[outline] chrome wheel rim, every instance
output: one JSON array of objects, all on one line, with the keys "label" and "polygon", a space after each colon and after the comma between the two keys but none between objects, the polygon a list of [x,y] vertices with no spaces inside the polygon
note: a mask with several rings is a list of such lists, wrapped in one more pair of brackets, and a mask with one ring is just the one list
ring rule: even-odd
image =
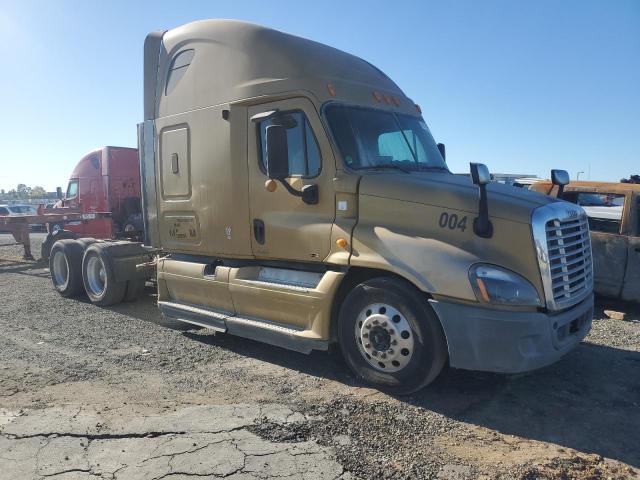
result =
[{"label": "chrome wheel rim", "polygon": [[52,262],[53,271],[51,272],[54,283],[54,285],[58,287],[65,288],[68,282],[69,273],[69,269],[68,262],[66,256],[62,251],[59,250],[54,253],[53,257]]},{"label": "chrome wheel rim", "polygon": [[405,368],[412,358],[414,351],[414,333],[404,315],[398,310],[390,305],[382,303],[376,303],[365,307],[358,316],[355,326],[355,335],[358,349],[365,360],[378,371],[389,372],[396,372]]},{"label": "chrome wheel rim", "polygon": [[107,281],[106,270],[103,262],[100,257],[93,255],[87,260],[86,272],[87,286],[91,293],[96,296],[99,296],[103,294]]}]

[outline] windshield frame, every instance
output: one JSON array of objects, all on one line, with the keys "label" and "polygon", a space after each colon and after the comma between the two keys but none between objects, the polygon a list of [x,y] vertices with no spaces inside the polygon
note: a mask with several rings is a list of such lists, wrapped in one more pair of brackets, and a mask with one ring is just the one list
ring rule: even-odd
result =
[{"label": "windshield frame", "polygon": [[333,106],[339,106],[379,112],[393,115],[399,126],[408,148],[411,152],[414,158],[415,164],[419,163],[405,134],[402,129],[402,125],[397,117],[399,115],[405,115],[423,121],[427,126],[427,130],[437,148],[437,144],[426,122],[421,114],[415,115],[411,113],[378,107],[343,101],[332,100],[326,102],[321,106],[320,115],[322,122],[334,151],[340,159],[341,165],[336,165],[337,168],[360,176],[364,172],[376,173],[394,171],[397,173],[405,174],[435,172],[444,172],[452,174],[447,163],[445,158],[442,159],[444,163],[444,167],[427,167],[412,169],[406,169],[404,165],[398,165],[400,168],[380,166],[368,166],[354,167],[350,166],[346,163],[341,150],[336,139],[330,122],[327,116],[327,109]]}]

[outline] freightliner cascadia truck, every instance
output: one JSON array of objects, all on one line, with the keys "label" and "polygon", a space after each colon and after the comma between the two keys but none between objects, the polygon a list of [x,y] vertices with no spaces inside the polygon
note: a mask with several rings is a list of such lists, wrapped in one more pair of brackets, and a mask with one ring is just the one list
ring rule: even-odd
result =
[{"label": "freightliner cascadia truck", "polygon": [[[306,353],[338,344],[348,365],[359,378],[395,394],[413,392],[432,382],[447,363],[453,368],[510,373],[532,370],[553,363],[577,345],[590,330],[593,310],[593,272],[587,219],[582,207],[544,195],[493,183],[485,165],[471,164],[471,178],[451,174],[446,164],[444,146],[435,142],[419,109],[387,75],[364,60],[325,45],[257,25],[227,20],[204,20],[147,35],[144,50],[144,121],[138,127],[145,242],[66,240],[54,244],[50,265],[54,287],[66,297],[86,292],[92,302],[102,306],[136,298],[144,281],[151,276],[157,281],[158,307],[167,317]],[[553,171],[558,186],[568,182],[565,171]]]}]

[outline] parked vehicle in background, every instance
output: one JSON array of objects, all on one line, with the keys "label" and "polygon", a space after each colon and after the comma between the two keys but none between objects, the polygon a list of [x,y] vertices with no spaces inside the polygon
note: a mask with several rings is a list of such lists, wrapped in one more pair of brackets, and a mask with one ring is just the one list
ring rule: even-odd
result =
[{"label": "parked vehicle in background", "polygon": [[[111,217],[98,218],[83,222],[77,221],[65,223],[64,228],[80,237],[112,238],[123,232],[142,231],[142,221],[140,199],[140,179],[138,153],[136,148],[106,146],[88,153],[78,162],[71,175],[64,196],[54,207],[80,208],[83,213],[111,212]],[[64,227],[59,224],[51,225],[51,232]]]},{"label": "parked vehicle in background", "polygon": [[140,174],[137,148],[106,146],[88,153],[78,162],[71,175],[65,193],[58,187],[59,200],[51,207],[47,206],[44,212],[62,213],[66,210],[82,212],[82,216],[79,220],[76,215],[73,220],[51,223],[47,227],[49,234],[42,245],[41,258],[48,258],[52,246],[57,240],[90,237],[99,239],[120,238],[142,238],[143,226],[140,195]]},{"label": "parked vehicle in background", "polygon": [[[325,45],[253,24],[227,20],[206,20],[147,35],[144,50],[144,121],[138,127],[145,237],[145,243],[88,239],[56,241],[51,252],[50,269],[54,287],[66,298],[85,292],[93,304],[105,306],[136,297],[145,278],[156,275],[159,310],[171,318],[306,353],[338,343],[349,367],[362,379],[395,393],[413,392],[434,380],[446,363],[456,368],[516,373],[552,364],[574,347],[589,333],[593,311],[592,270],[586,214],[576,205],[491,181],[486,165],[471,164],[471,179],[452,174],[445,163],[445,146],[435,142],[419,108],[388,76],[366,61]],[[570,260],[575,274],[568,280],[557,272]]]},{"label": "parked vehicle in background", "polygon": [[[0,205],[0,216],[32,216],[37,214],[37,210],[35,206],[24,204],[8,204],[4,205]],[[45,225],[38,223],[33,223],[28,225],[32,230],[36,230],[40,231],[44,229]]]},{"label": "parked vehicle in background", "polygon": [[[594,261],[594,270],[595,292],[603,296],[636,302],[640,302],[640,184],[626,183],[612,183],[578,181],[567,184],[561,196],[563,199],[580,205],[588,215]],[[556,195],[557,191],[549,181],[533,185],[532,190],[547,194]]]}]

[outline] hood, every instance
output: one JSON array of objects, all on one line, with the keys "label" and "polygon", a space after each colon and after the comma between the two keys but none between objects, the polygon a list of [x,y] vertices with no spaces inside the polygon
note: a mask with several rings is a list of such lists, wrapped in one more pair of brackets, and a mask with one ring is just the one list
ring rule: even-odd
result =
[{"label": "hood", "polygon": [[[380,197],[440,207],[444,209],[462,211],[477,215],[479,195],[477,186],[473,184],[469,177],[445,172],[414,172],[410,173],[396,172],[363,174],[359,187],[360,195]],[[532,210],[558,200],[539,193],[498,183],[487,184],[489,216],[522,223],[530,223]]]}]

